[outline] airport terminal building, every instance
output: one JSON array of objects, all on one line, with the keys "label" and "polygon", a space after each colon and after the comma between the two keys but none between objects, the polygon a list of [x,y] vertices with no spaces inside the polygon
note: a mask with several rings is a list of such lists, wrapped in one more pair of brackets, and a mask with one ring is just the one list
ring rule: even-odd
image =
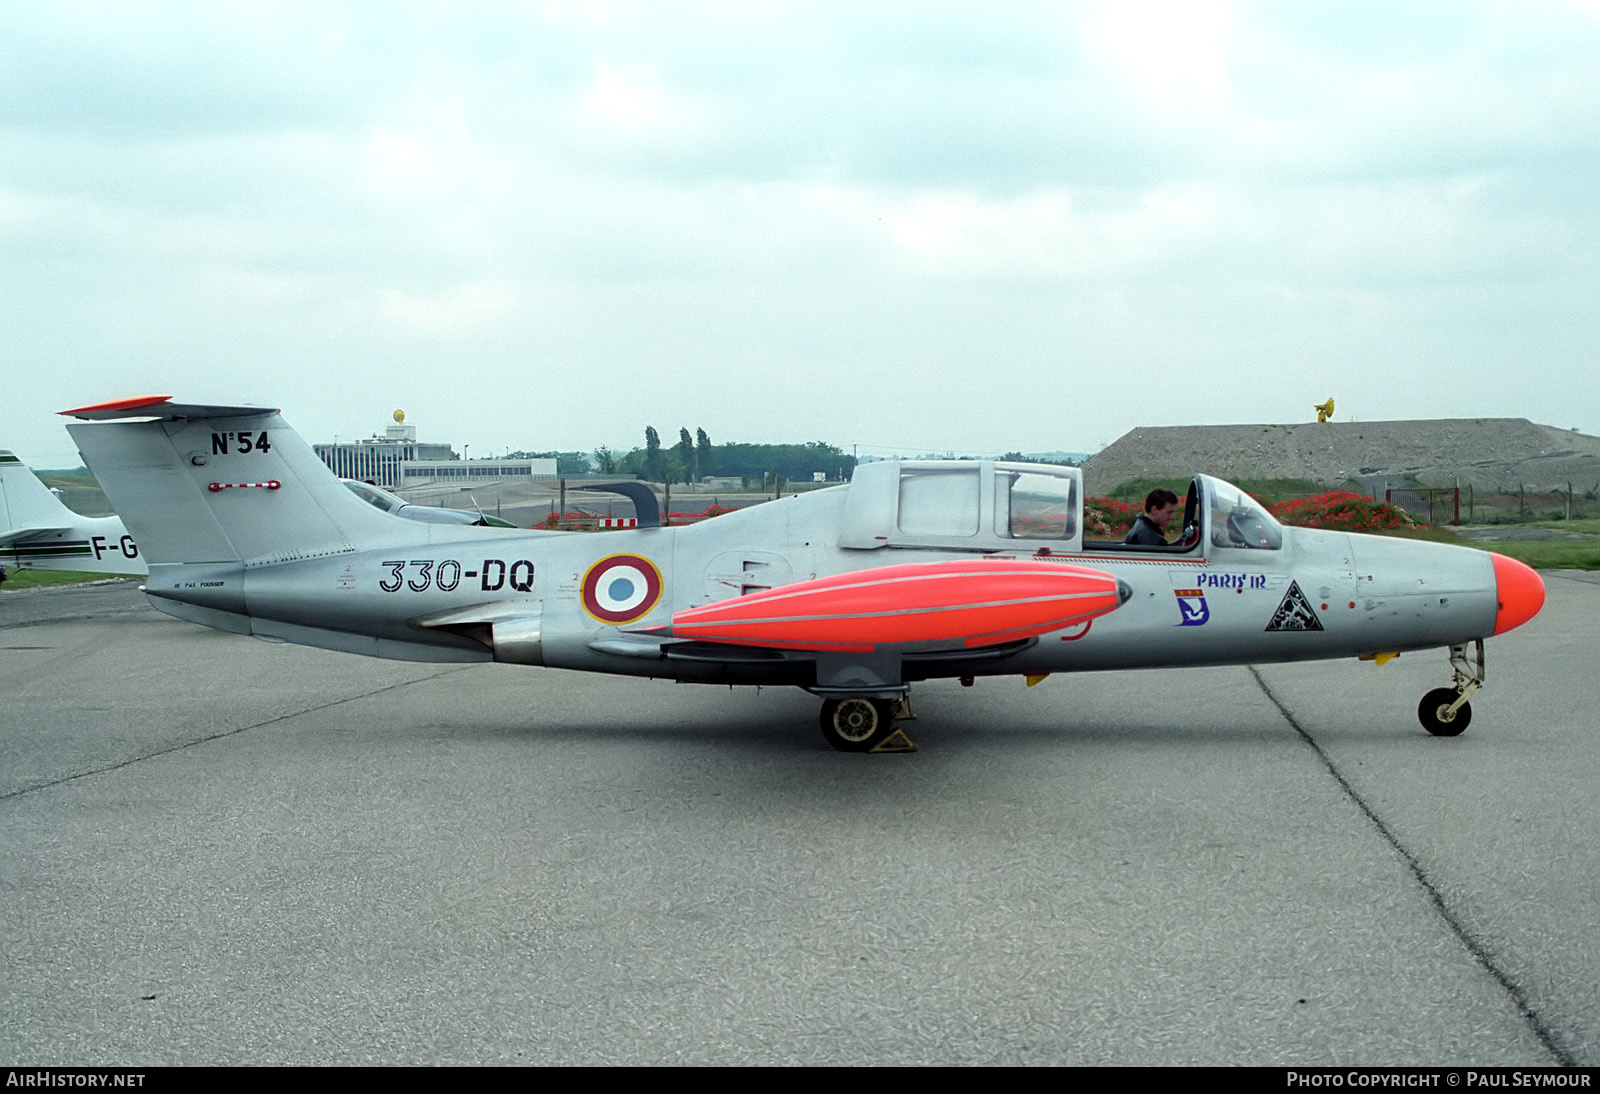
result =
[{"label": "airport terminal building", "polygon": [[341,478],[360,480],[388,489],[439,483],[461,484],[512,481],[555,481],[558,477],[556,458],[537,458],[462,460],[449,444],[417,441],[415,427],[399,421],[387,427],[384,434],[354,441],[313,444],[314,452]]}]

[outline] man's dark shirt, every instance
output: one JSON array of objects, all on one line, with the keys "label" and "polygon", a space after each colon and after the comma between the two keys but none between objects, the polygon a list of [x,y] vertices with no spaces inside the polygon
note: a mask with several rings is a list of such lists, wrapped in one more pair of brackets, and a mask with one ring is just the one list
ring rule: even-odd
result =
[{"label": "man's dark shirt", "polygon": [[1159,528],[1150,520],[1146,514],[1141,513],[1137,518],[1123,540],[1124,544],[1131,544],[1147,546],[1167,546],[1167,540]]}]

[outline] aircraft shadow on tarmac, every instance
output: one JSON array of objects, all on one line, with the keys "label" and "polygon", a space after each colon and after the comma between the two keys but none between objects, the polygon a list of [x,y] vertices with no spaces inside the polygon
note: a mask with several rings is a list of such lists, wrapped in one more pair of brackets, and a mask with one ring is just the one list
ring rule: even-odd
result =
[{"label": "aircraft shadow on tarmac", "polygon": [[[1113,711],[1087,713],[1070,709],[1070,681],[1053,700],[1042,696],[1010,703],[991,703],[976,699],[985,684],[996,691],[1009,681],[983,681],[971,698],[952,689],[929,689],[910,719],[895,723],[920,749],[965,755],[975,752],[1027,752],[1084,745],[1190,747],[1227,744],[1300,743],[1300,736],[1247,677],[1239,681],[1239,670],[1213,670],[1248,686],[1256,695],[1250,705],[1227,718],[1182,718],[1179,707],[1163,700],[1147,704],[1144,713]],[[573,741],[600,747],[616,742],[679,748],[687,744],[710,746],[752,756],[832,752],[815,726],[816,718],[804,693],[773,691],[759,697],[706,688],[703,695],[677,689],[669,698],[640,707],[635,696],[618,696],[619,716],[598,716],[589,711],[507,720],[486,713],[478,718],[467,708],[459,721],[443,724],[434,719],[387,731],[430,738],[441,731],[456,739],[489,740],[507,739]],[[1420,743],[1451,745],[1412,730],[1400,715],[1401,732]],[[529,694],[560,687],[553,678]],[[1147,675],[1128,674],[1131,684]],[[1094,687],[1104,697],[1104,681]],[[1365,736],[1366,727],[1350,727]]]}]

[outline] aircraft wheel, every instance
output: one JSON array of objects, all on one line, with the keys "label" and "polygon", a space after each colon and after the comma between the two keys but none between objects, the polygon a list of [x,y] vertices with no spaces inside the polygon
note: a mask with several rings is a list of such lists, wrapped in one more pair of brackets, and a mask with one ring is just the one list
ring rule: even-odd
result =
[{"label": "aircraft wheel", "polygon": [[863,698],[849,698],[841,700],[825,700],[821,711],[820,722],[824,737],[834,749],[849,752],[866,752],[881,742],[892,731],[893,705],[886,701]]},{"label": "aircraft wheel", "polygon": [[1451,716],[1447,714],[1448,707],[1458,698],[1458,692],[1452,688],[1439,688],[1426,693],[1419,707],[1418,715],[1423,727],[1431,734],[1437,736],[1457,736],[1466,729],[1471,719],[1471,704],[1464,704]]}]

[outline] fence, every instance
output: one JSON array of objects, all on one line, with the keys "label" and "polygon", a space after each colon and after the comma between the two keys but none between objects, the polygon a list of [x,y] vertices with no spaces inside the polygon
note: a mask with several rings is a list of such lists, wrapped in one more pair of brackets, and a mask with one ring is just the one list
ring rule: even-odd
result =
[{"label": "fence", "polygon": [[1518,484],[1495,490],[1481,490],[1472,485],[1449,488],[1392,488],[1382,491],[1384,500],[1431,524],[1506,524],[1583,519],[1600,516],[1600,487],[1581,490],[1570,483],[1559,489]]},{"label": "fence", "polygon": [[1401,489],[1385,489],[1382,500],[1403,510],[1418,520],[1423,520],[1432,525],[1462,523],[1462,492],[1460,488],[1433,489]]}]

